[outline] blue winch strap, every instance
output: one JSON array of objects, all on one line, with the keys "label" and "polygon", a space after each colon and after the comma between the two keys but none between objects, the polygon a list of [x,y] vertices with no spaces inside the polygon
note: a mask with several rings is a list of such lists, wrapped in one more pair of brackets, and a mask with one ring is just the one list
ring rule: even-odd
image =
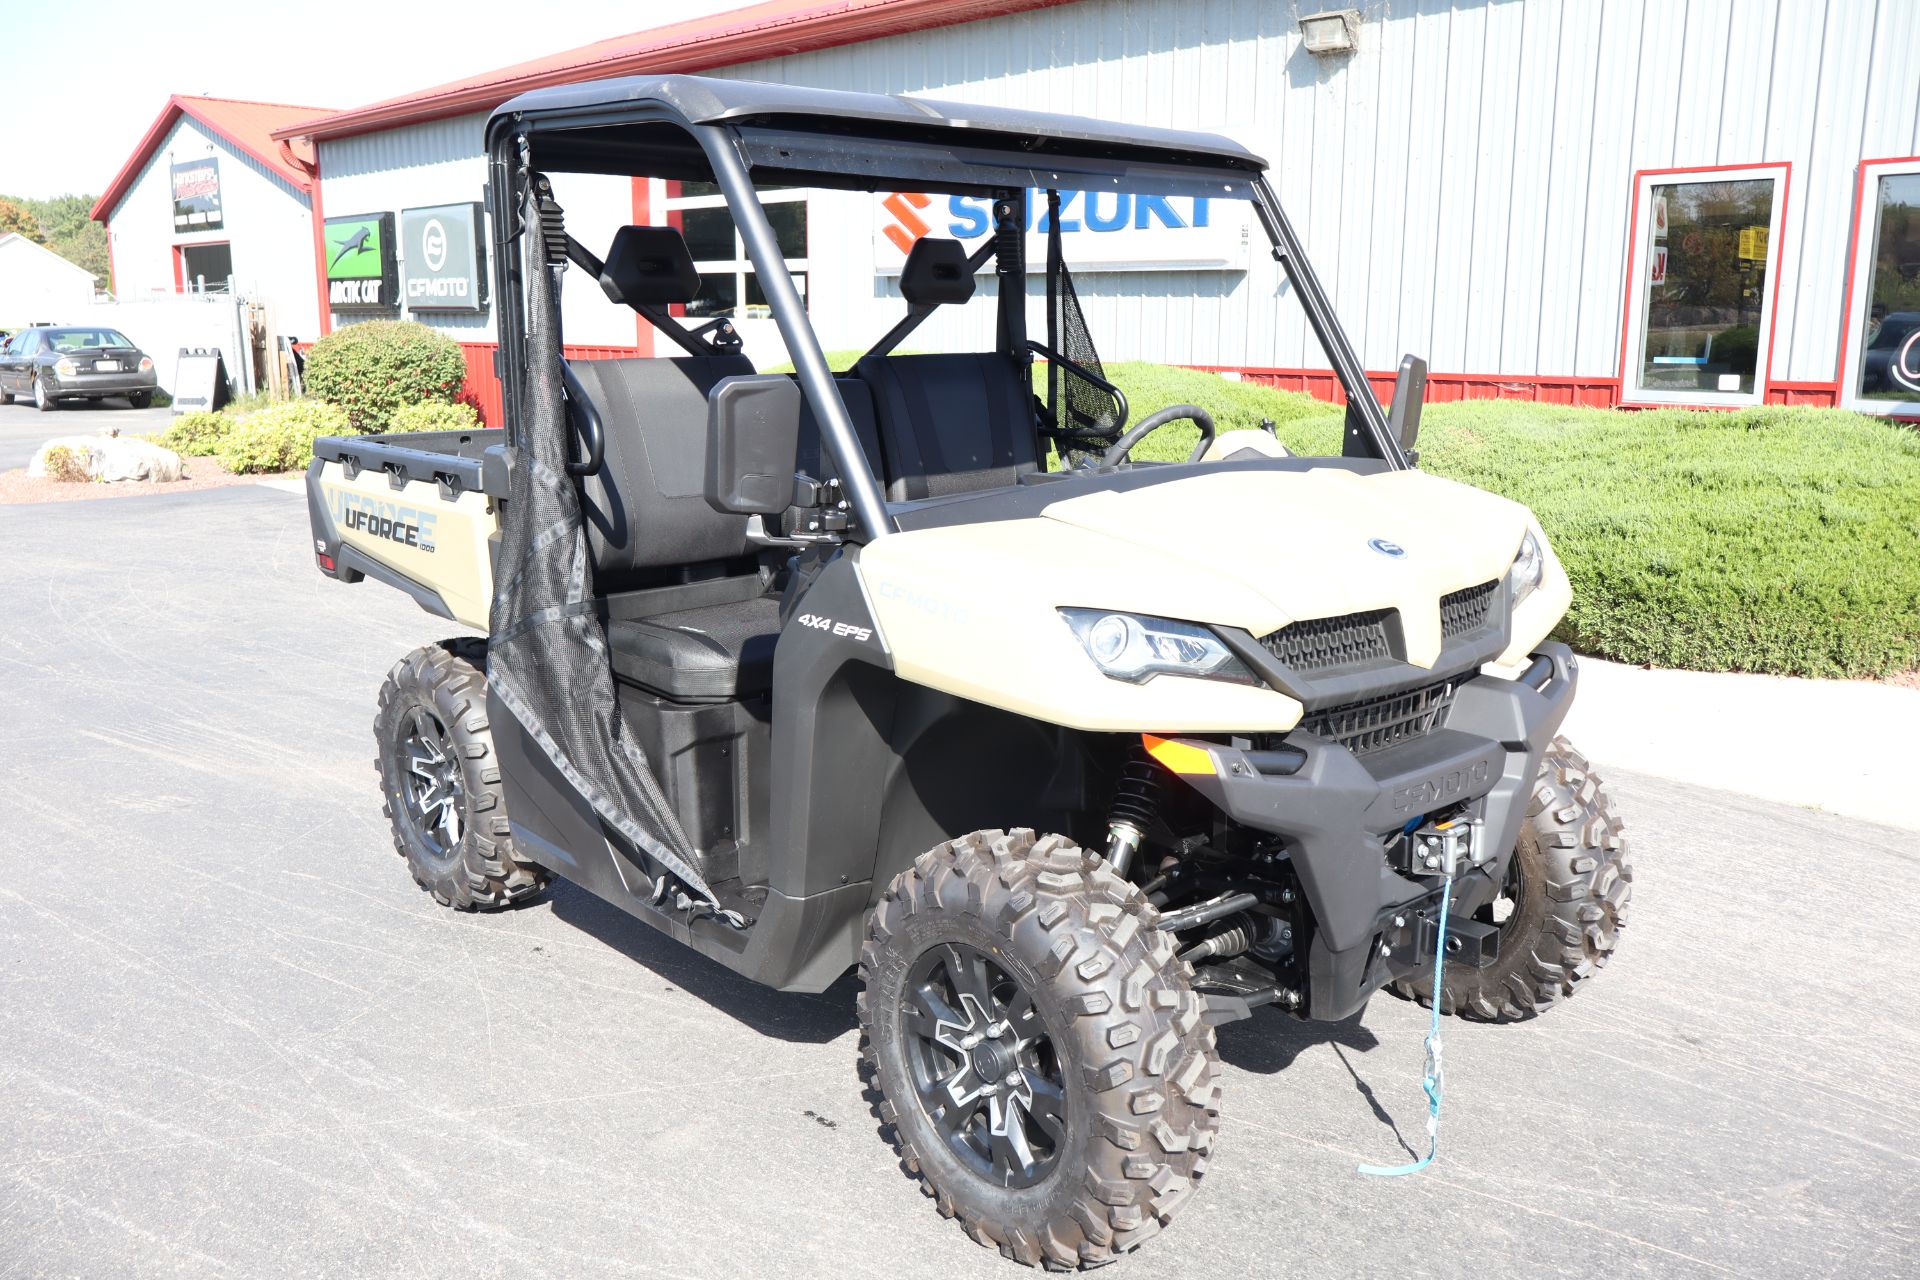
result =
[{"label": "blue winch strap", "polygon": [[1428,1100],[1427,1128],[1430,1144],[1429,1154],[1415,1162],[1398,1166],[1358,1165],[1359,1173],[1375,1176],[1398,1176],[1416,1173],[1430,1165],[1438,1152],[1438,1125],[1443,1089],[1442,1051],[1440,1025],[1444,970],[1452,877],[1450,873],[1443,882],[1433,972],[1430,1030],[1425,1044],[1426,1054],[1423,1088]]}]

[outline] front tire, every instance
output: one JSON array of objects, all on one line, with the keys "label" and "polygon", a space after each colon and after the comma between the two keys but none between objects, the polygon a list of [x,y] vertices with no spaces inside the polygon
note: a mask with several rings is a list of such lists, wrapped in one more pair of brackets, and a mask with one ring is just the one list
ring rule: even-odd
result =
[{"label": "front tire", "polygon": [[[1474,1021],[1511,1022],[1529,1019],[1568,998],[1612,958],[1627,918],[1632,889],[1631,860],[1621,824],[1588,761],[1564,738],[1555,738],[1544,757],[1525,823],[1511,857],[1506,881],[1495,902],[1482,909],[1480,919],[1500,927],[1495,963],[1484,969],[1446,967],[1441,1010]],[[1421,977],[1397,980],[1396,993],[1425,1004],[1431,1002],[1431,971]]]},{"label": "front tire", "polygon": [[515,855],[487,713],[484,640],[458,638],[419,648],[394,666],[381,690],[375,724],[384,811],[392,828],[395,844],[417,883],[443,905],[462,910],[496,910],[537,895],[549,881],[548,871]]},{"label": "front tire", "polygon": [[972,1238],[1025,1265],[1064,1268],[1105,1264],[1156,1234],[1193,1192],[1205,1169],[1218,1120],[1214,1036],[1190,977],[1139,890],[1065,837],[1016,830],[978,832],[935,847],[892,881],[872,915],[860,963],[861,1062],[876,1094],[875,1109],[904,1163],[945,1217],[957,1218]]}]

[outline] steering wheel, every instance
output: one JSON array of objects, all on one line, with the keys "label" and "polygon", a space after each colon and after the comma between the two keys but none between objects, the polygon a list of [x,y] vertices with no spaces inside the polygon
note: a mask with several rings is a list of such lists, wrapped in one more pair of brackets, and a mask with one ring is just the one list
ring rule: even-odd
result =
[{"label": "steering wheel", "polygon": [[1145,437],[1164,425],[1177,420],[1190,420],[1200,429],[1200,438],[1188,458],[1187,462],[1199,462],[1216,437],[1217,431],[1211,415],[1201,407],[1190,404],[1178,404],[1164,408],[1129,428],[1102,457],[1100,465],[1104,467],[1116,466],[1128,460],[1131,452]]}]

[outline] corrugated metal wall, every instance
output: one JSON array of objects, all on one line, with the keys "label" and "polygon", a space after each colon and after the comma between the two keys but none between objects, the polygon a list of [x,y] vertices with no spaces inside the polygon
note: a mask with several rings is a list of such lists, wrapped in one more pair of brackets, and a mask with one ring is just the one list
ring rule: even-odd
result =
[{"label": "corrugated metal wall", "polygon": [[[1920,154],[1920,2],[1886,0],[1372,0],[1354,55],[1318,59],[1301,49],[1297,15],[1329,6],[1256,0],[1087,0],[1077,4],[741,66],[722,73],[842,88],[998,101],[1133,121],[1217,129],[1236,135],[1273,160],[1279,189],[1369,369],[1390,370],[1406,350],[1498,393],[1500,377],[1605,382],[1618,368],[1633,173],[1641,169],[1788,161],[1792,187],[1778,261],[1774,384],[1833,382],[1856,169],[1862,157]],[[1324,363],[1270,263],[1238,277],[1082,276],[1080,287],[1105,354],[1229,366],[1316,368]]]}]

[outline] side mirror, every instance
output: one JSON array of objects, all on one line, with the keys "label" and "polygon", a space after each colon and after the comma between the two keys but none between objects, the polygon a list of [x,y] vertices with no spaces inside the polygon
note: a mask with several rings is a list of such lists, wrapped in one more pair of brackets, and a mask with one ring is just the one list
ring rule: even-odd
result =
[{"label": "side mirror", "polygon": [[1428,366],[1423,359],[1409,354],[1403,357],[1396,380],[1389,416],[1389,427],[1411,463],[1417,461],[1416,445],[1423,406]]},{"label": "side mirror", "polygon": [[753,375],[724,378],[709,393],[704,495],[711,508],[724,513],[769,515],[781,513],[793,505],[803,393],[795,381],[783,375]]}]

